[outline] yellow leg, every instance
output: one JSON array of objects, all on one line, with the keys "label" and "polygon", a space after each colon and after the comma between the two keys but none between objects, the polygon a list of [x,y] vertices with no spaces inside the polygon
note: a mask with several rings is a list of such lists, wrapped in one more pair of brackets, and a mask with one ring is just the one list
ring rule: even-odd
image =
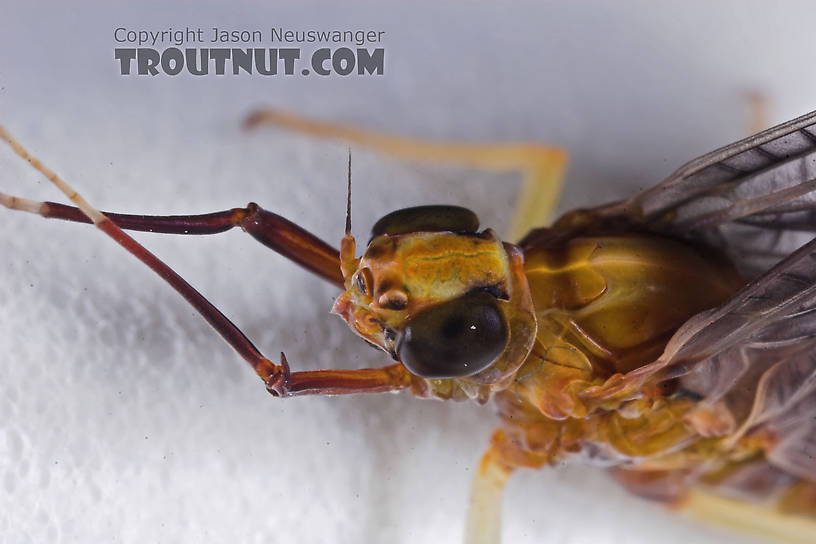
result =
[{"label": "yellow leg", "polygon": [[759,91],[752,91],[747,94],[747,98],[749,110],[749,135],[757,133],[770,127],[769,118],[769,99],[765,94]]},{"label": "yellow leg", "polygon": [[517,200],[515,213],[506,239],[513,241],[518,240],[532,228],[546,225],[550,220],[558,201],[562,185],[562,180],[568,157],[563,149],[532,143],[500,143],[478,144],[428,141],[406,138],[348,126],[320,121],[277,110],[258,110],[245,121],[247,127],[269,124],[320,138],[336,139],[360,145],[403,160],[458,165],[480,170],[498,172],[517,171],[523,174],[523,187]]},{"label": "yellow leg", "polygon": [[471,493],[466,522],[464,544],[501,544],[501,513],[503,489],[512,470],[498,459],[497,452],[491,447],[483,457],[473,479]]}]

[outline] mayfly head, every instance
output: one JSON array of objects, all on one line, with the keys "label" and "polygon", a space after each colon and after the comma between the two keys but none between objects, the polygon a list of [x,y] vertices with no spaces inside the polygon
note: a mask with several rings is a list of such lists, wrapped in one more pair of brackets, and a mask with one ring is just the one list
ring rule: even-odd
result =
[{"label": "mayfly head", "polygon": [[374,225],[368,246],[346,278],[346,290],[336,301],[333,311],[344,318],[355,332],[370,343],[386,351],[415,376],[431,379],[481,377],[485,385],[504,373],[489,372],[490,367],[504,360],[517,319],[519,299],[530,299],[526,281],[519,282],[513,273],[508,247],[489,229],[478,232],[478,219],[472,211],[457,206],[422,206],[395,211],[385,216]]}]

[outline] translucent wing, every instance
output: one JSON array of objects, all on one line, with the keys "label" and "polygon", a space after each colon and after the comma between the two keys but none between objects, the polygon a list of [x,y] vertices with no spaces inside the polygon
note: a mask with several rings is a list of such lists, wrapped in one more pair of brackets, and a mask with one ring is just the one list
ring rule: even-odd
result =
[{"label": "translucent wing", "polygon": [[763,272],[793,250],[808,241],[816,230],[816,111],[707,154],[686,164],[658,185],[613,207],[653,229],[684,237],[702,238],[710,244],[721,248],[731,256],[743,273],[752,278]]},{"label": "translucent wing", "polygon": [[672,375],[681,375],[681,388],[702,397],[698,410],[712,409],[715,405],[725,406],[737,424],[729,440],[735,441],[749,432],[771,431],[775,437],[773,449],[768,452],[768,460],[776,466],[798,477],[816,481],[816,240],[812,240],[747,286],[721,307],[699,314],[687,322],[674,336],[660,359],[642,370],[670,366]]},{"label": "translucent wing", "polygon": [[734,423],[729,439],[734,441],[748,433],[771,431],[775,439],[766,459],[784,473],[816,482],[816,239],[816,111],[713,152],[688,163],[658,185],[630,199],[590,211],[605,220],[623,220],[657,232],[704,241],[725,251],[751,282],[724,305],[692,317],[674,334],[660,359],[608,384],[598,396],[606,397],[622,393],[651,379],[677,377],[685,391],[700,396],[699,410],[726,407]]}]

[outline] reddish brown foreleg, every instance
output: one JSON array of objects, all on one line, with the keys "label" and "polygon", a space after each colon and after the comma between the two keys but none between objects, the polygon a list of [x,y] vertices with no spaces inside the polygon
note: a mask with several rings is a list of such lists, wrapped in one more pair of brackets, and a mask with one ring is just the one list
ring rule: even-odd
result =
[{"label": "reddish brown foreleg", "polygon": [[[296,224],[278,215],[263,209],[255,203],[250,203],[244,208],[238,208],[206,214],[162,216],[136,215],[100,212],[122,229],[159,233],[194,235],[217,234],[239,226],[260,242],[336,286],[343,288],[343,279],[340,269],[339,253],[336,249]],[[45,217],[85,223],[93,223],[79,208],[52,202],[30,203],[37,213]]]},{"label": "reddish brown foreleg", "polygon": [[343,370],[326,370],[291,373],[283,353],[280,366],[269,361],[231,321],[175,271],[121,229],[126,228],[137,230],[194,234],[209,234],[240,226],[263,243],[336,285],[342,286],[338,252],[294,223],[252,204],[244,209],[237,209],[200,216],[175,216],[155,217],[114,214],[110,217],[94,208],[56,174],[31,155],[0,126],[0,137],[8,143],[16,153],[44,175],[78,206],[77,208],[54,203],[37,202],[0,193],[0,203],[8,208],[64,219],[92,223],[154,271],[190,303],[242,358],[247,361],[264,381],[270,393],[279,396],[315,394],[338,394],[393,391],[410,387],[410,374],[399,364],[377,369]]}]

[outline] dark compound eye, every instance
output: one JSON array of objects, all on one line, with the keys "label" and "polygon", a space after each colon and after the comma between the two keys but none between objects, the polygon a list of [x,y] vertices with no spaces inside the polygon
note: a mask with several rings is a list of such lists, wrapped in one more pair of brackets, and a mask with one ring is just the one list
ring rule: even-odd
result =
[{"label": "dark compound eye", "polygon": [[439,232],[443,231],[458,232],[476,232],[480,223],[475,213],[463,207],[444,205],[429,205],[401,209],[388,214],[375,223],[372,229],[372,238],[385,234],[393,235],[417,232]]},{"label": "dark compound eye", "polygon": [[408,321],[398,342],[396,350],[401,363],[413,374],[427,378],[450,378],[472,375],[490,366],[504,350],[508,339],[508,329],[503,315],[498,308],[499,301],[484,291],[467,295],[428,309],[416,315]]}]

